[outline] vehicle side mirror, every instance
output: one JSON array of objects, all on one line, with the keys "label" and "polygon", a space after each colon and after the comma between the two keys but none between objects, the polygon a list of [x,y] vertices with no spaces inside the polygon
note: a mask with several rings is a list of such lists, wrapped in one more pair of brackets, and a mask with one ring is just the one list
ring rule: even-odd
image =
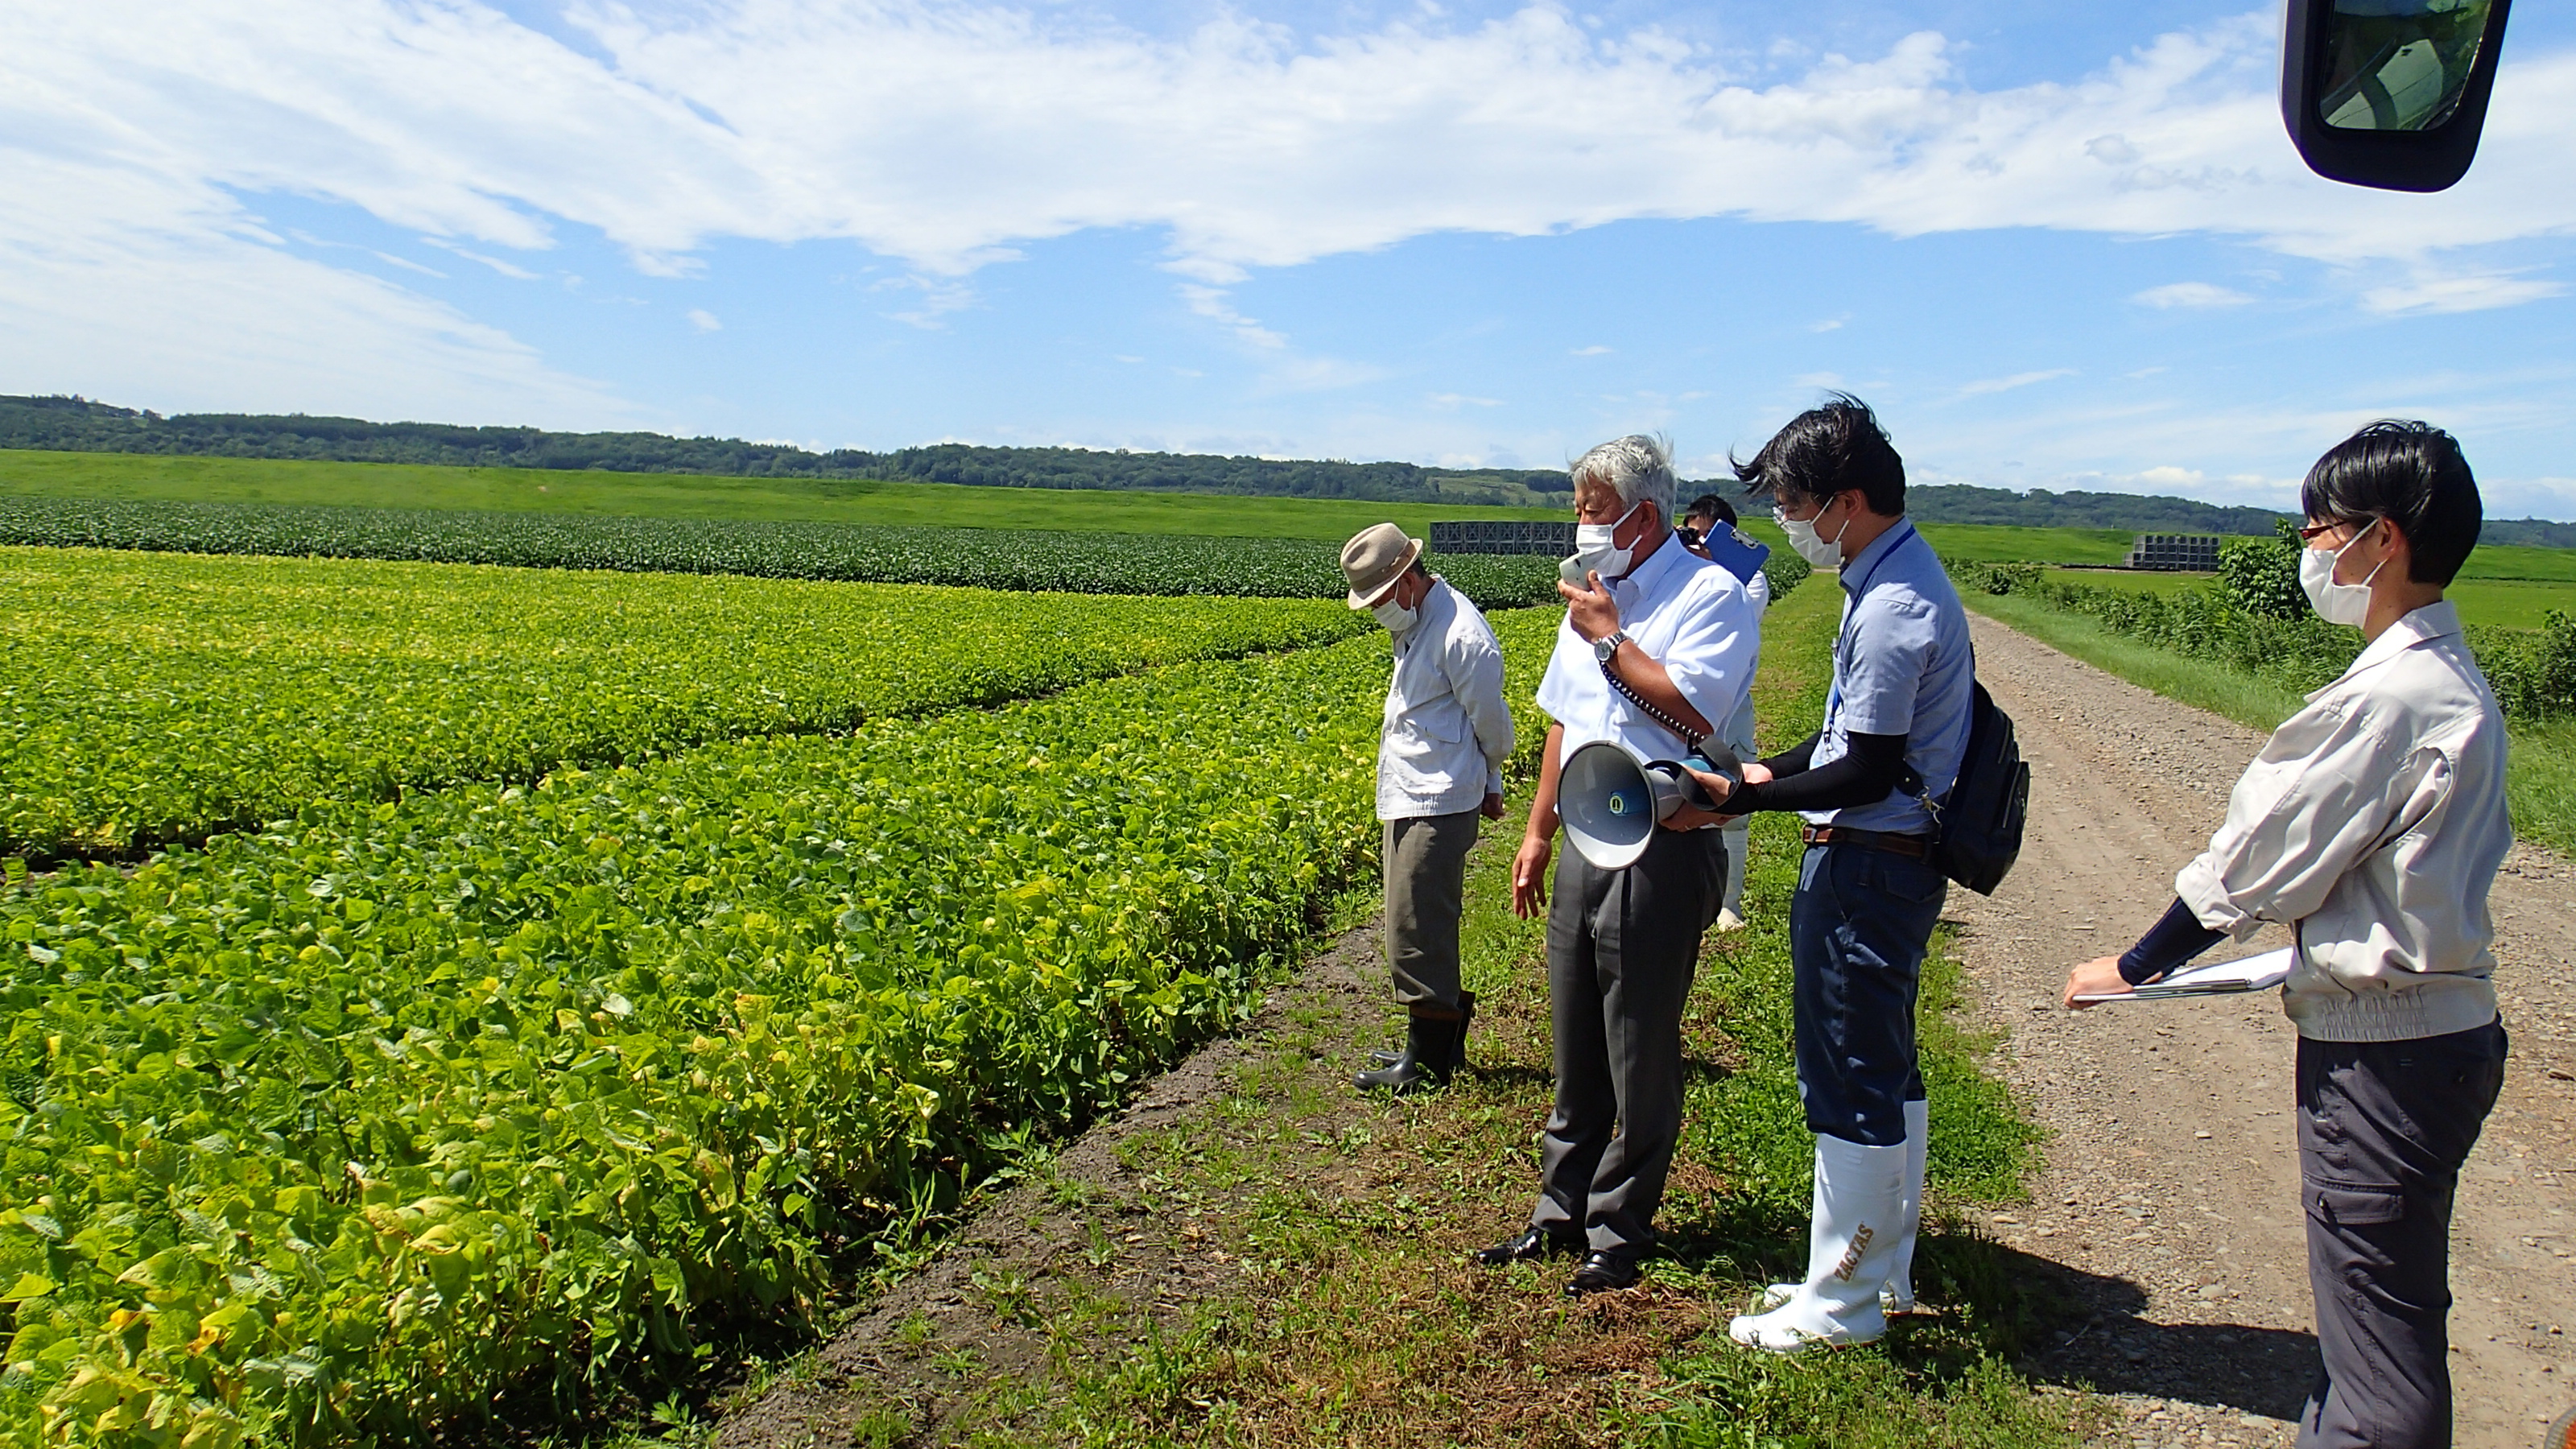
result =
[{"label": "vehicle side mirror", "polygon": [[2495,76],[2510,0],[2289,0],[2281,100],[2289,134],[2309,168],[2328,179],[2381,189],[2426,192],[2443,191],[2464,176],[2474,158]]}]

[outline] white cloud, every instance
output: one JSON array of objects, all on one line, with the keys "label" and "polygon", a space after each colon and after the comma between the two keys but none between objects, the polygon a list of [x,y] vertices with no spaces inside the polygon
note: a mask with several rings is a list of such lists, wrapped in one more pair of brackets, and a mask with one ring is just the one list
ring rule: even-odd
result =
[{"label": "white cloud", "polygon": [[705,309],[691,309],[686,314],[686,318],[696,330],[703,333],[718,331],[722,329],[721,321]]},{"label": "white cloud", "polygon": [[2252,302],[2252,297],[2236,290],[2205,282],[2182,282],[2150,288],[2133,294],[2130,301],[2159,309],[2206,309],[2232,307]]},{"label": "white cloud", "polygon": [[1570,355],[1578,357],[1585,357],[1605,355],[1612,353],[1613,349],[1605,345],[1596,344],[1570,350]]},{"label": "white cloud", "polygon": [[2466,273],[2447,276],[2425,276],[2403,283],[2370,289],[2362,294],[2363,304],[2375,312],[2390,315],[2457,313],[2509,307],[2565,294],[2564,284],[2503,273]]},{"label": "white cloud", "polygon": [[923,330],[938,330],[945,326],[943,319],[950,313],[968,309],[978,302],[978,295],[970,284],[957,277],[915,274],[882,279],[871,285],[871,291],[915,294],[920,300],[914,306],[885,314],[893,319]]},{"label": "white cloud", "polygon": [[518,280],[536,280],[537,274],[510,262],[468,249],[442,237],[426,236],[419,238],[423,243],[444,249],[462,258],[487,267],[507,277]]},{"label": "white cloud", "polygon": [[2025,372],[2005,377],[1973,381],[1960,388],[1953,396],[1958,399],[1996,394],[2075,374],[2075,369],[2060,368]]},{"label": "white cloud", "polygon": [[2538,517],[2565,520],[2576,519],[2576,477],[2544,477],[2523,481],[2500,483],[2481,478],[2479,486],[2487,519]]},{"label": "white cloud", "polygon": [[1730,80],[1720,63],[1653,29],[1595,35],[1543,5],[1454,29],[1420,18],[1303,42],[1279,28],[1227,17],[1172,42],[998,5],[735,0],[685,9],[576,3],[566,18],[598,51],[570,47],[470,0],[423,6],[389,0],[30,0],[14,8],[0,56],[20,134],[108,163],[339,197],[400,225],[522,250],[546,247],[557,219],[600,229],[650,271],[685,270],[710,238],[845,238],[954,276],[1025,240],[1099,226],[1169,227],[1175,258],[1206,283],[1443,229],[1530,235],[1624,218],[1726,215],[1863,222],[1897,234],[2023,224],[2142,234],[2215,229],[2332,260],[2395,256],[2576,228],[2576,189],[2556,184],[2576,94],[2576,54],[2508,58],[2477,173],[2438,201],[2337,187],[2307,175],[2282,137],[2272,92],[2276,23],[2264,12],[2161,38],[2082,80],[1979,93],[1960,82],[1941,36],[1917,33],[1875,60],[1827,56],[1798,78],[1758,90]]},{"label": "white cloud", "polygon": [[1453,410],[1461,406],[1498,407],[1502,405],[1501,399],[1487,398],[1451,392],[1430,395],[1426,400],[1432,406],[1446,410]]},{"label": "white cloud", "polygon": [[19,0],[0,21],[0,204],[13,245],[0,270],[0,304],[47,312],[83,339],[45,362],[50,387],[73,358],[117,352],[147,371],[162,341],[118,295],[188,275],[249,305],[258,278],[329,275],[268,315],[208,323],[298,339],[317,373],[461,368],[459,388],[607,403],[598,388],[549,373],[518,345],[414,296],[284,255],[238,198],[276,191],[348,204],[514,277],[567,226],[603,235],[648,276],[691,276],[715,240],[848,240],[905,263],[921,303],[891,315],[925,328],[974,300],[961,278],[1026,242],[1091,228],[1159,228],[1186,305],[1270,363],[1270,387],[1343,386],[1369,369],[1296,351],[1227,298],[1252,272],[1447,231],[1532,236],[1626,219],[1711,217],[1858,223],[1897,235],[2021,225],[2135,235],[2207,231],[2337,265],[2451,269],[2366,294],[2380,312],[2464,310],[2557,296],[2558,283],[2460,268],[2459,250],[2576,230],[2576,188],[2564,185],[2564,136],[2576,126],[2576,53],[2509,52],[2476,172],[2438,199],[2339,188],[2307,174],[2282,137],[2274,96],[2277,24],[2268,10],[2163,37],[2077,80],[1979,92],[1964,81],[1942,36],[1913,34],[1877,57],[1824,56],[1776,85],[1746,85],[1718,57],[1660,31],[1598,25],[1542,4],[1473,24],[1422,12],[1345,34],[1305,37],[1228,12],[1180,39],[1152,39],[1070,11],[977,1],[714,0],[688,7],[572,0],[566,44],[476,0]]},{"label": "white cloud", "polygon": [[1821,320],[1810,325],[1807,330],[1811,332],[1820,334],[1838,330],[1845,326],[1849,317],[1847,313],[1837,317]]},{"label": "white cloud", "polygon": [[546,367],[534,350],[437,302],[362,273],[295,256],[232,198],[213,189],[139,171],[107,169],[21,152],[9,158],[5,185],[13,196],[77,196],[79,204],[41,211],[16,203],[0,210],[0,392],[72,391],[145,400],[164,410],[264,410],[287,398],[303,410],[381,418],[612,427],[642,421],[605,386]]}]

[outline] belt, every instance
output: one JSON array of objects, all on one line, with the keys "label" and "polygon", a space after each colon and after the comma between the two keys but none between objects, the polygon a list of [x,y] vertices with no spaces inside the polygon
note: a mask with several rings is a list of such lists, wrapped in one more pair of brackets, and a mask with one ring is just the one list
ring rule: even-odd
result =
[{"label": "belt", "polygon": [[1845,827],[1801,825],[1800,836],[1802,842],[1810,846],[1839,844],[1879,850],[1917,859],[1928,859],[1932,842],[1928,836],[1890,833]]}]

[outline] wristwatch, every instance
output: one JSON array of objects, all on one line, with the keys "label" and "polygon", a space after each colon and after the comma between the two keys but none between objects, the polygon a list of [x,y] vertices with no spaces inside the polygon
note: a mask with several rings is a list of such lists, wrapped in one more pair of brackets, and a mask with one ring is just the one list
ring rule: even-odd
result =
[{"label": "wristwatch", "polygon": [[1622,629],[1595,642],[1594,647],[1597,660],[1606,667],[1624,643],[1629,642],[1629,638]]}]

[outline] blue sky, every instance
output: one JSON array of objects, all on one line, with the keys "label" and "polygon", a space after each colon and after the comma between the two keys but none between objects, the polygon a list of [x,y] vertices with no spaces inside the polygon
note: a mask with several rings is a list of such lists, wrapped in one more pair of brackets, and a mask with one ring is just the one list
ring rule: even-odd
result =
[{"label": "blue sky", "polygon": [[2306,176],[2282,137],[2274,99],[2278,13],[2211,4],[1437,4],[975,3],[482,4],[371,0],[33,0],[0,17],[0,391],[72,391],[132,405],[669,430],[881,448],[946,439],[1552,467],[1605,435],[1662,428],[1701,474],[1834,386],[1876,403],[1921,480],[2162,492],[2281,506],[2316,453],[2370,416],[2422,415],[2460,432],[2498,515],[2576,516],[2576,303],[2568,289],[2576,200],[2564,156],[2576,119],[2576,22],[2552,6],[2517,13],[2485,151],[2467,183],[2429,199],[2358,192]]}]

